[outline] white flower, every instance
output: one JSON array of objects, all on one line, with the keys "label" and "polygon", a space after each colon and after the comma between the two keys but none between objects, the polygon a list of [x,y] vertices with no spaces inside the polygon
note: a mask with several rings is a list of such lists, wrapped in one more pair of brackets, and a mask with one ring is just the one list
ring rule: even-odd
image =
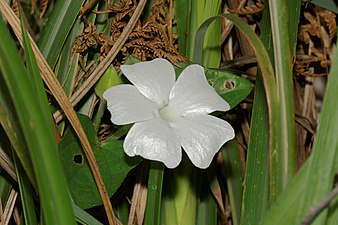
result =
[{"label": "white flower", "polygon": [[108,104],[108,108],[111,113],[111,119],[114,124],[121,125],[135,123],[127,134],[124,143],[124,150],[128,156],[139,155],[147,159],[161,161],[169,168],[176,168],[182,159],[181,145],[195,166],[202,168],[207,168],[215,155],[223,144],[235,136],[233,128],[228,122],[207,114],[216,111],[226,111],[230,109],[229,104],[221,98],[206,80],[203,67],[195,64],[185,68],[175,83],[175,70],[171,63],[164,59],[155,59],[148,62],[142,62],[131,65],[121,65],[121,70],[133,85],[125,84],[112,87],[103,94]]}]

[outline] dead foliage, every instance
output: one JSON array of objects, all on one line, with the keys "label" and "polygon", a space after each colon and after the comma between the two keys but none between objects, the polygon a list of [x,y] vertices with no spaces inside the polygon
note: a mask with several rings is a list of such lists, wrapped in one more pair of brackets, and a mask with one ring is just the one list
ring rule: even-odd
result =
[{"label": "dead foliage", "polygon": [[[184,56],[180,55],[177,49],[177,36],[172,34],[173,14],[171,1],[163,0],[156,0],[153,2],[151,14],[144,20],[139,20],[137,25],[131,33],[127,41],[114,61],[114,65],[118,67],[125,62],[128,56],[132,55],[137,57],[144,61],[153,59],[154,58],[165,58],[174,63],[187,60]],[[109,34],[102,32],[97,32],[95,25],[88,22],[84,16],[83,19],[87,25],[82,34],[78,36],[72,46],[72,53],[76,52],[77,53],[84,54],[91,49],[99,47],[99,52],[98,59],[102,61],[115,43],[121,34],[134,12],[137,5],[137,0],[121,0],[121,1],[113,5],[107,7],[106,10],[95,12],[99,14],[104,13],[109,15],[113,15]]]},{"label": "dead foliage", "polygon": [[255,3],[250,3],[242,7],[238,8],[232,8],[228,9],[229,12],[234,14],[241,15],[246,15],[257,14],[262,12],[264,8],[264,5],[263,0],[259,0]]},{"label": "dead foliage", "polygon": [[[34,13],[36,9],[40,12],[39,15],[40,19],[44,16],[48,6],[49,0],[43,0],[39,1],[39,5],[37,7],[37,0],[28,0],[27,3],[29,6],[30,4],[30,14],[34,14]],[[17,16],[19,17],[19,5],[18,0],[12,0],[11,3],[11,7]]]},{"label": "dead foliage", "polygon": [[333,40],[335,36],[336,32],[336,18],[335,14],[327,10],[310,5],[303,9],[302,16],[302,22],[299,27],[298,39],[299,41],[297,52],[297,58],[295,62],[295,71],[297,75],[306,76],[323,76],[327,75],[328,71],[328,67],[331,61],[332,56],[333,52],[332,51],[334,43]]}]

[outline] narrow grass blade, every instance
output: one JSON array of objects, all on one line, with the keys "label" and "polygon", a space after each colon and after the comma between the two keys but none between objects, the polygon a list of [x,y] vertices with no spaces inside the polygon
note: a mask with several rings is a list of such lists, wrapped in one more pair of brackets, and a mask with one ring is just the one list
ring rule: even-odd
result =
[{"label": "narrow grass blade", "polygon": [[180,0],[176,0],[175,2],[174,0],[175,8],[175,17],[177,21],[177,26],[178,42],[179,52],[183,55],[187,55],[188,37],[188,36],[192,34],[189,33],[190,21],[191,17],[189,16],[191,13],[191,7],[192,1]]},{"label": "narrow grass blade", "polygon": [[[262,72],[262,76],[266,94],[268,106],[269,120],[269,148],[271,152],[279,147],[280,143],[280,123],[278,122],[279,108],[276,83],[274,72],[269,56],[264,46],[261,41],[257,36],[252,30],[248,24],[244,22],[241,18],[236,15],[228,14],[224,14],[212,17],[205,21],[200,27],[196,35],[196,43],[201,43],[204,39],[206,30],[211,23],[216,19],[224,17],[233,22],[240,31],[247,37],[253,48],[256,54],[258,63]],[[195,44],[194,57],[193,62],[200,64],[202,63],[203,55],[203,50],[196,45]]]},{"label": "narrow grass blade", "polygon": [[164,168],[163,164],[158,162],[154,161],[150,162],[150,168],[148,182],[147,200],[145,216],[144,220],[144,224],[151,225],[155,225],[160,224],[161,214],[161,208],[162,190],[163,180]]},{"label": "narrow grass blade", "polygon": [[[337,98],[338,76],[335,75],[338,73],[338,52],[336,49],[334,61],[329,74],[328,81],[324,98],[323,106],[322,106],[319,125],[317,129],[317,134],[314,143],[312,152],[313,156],[307,176],[307,188],[304,192],[304,201],[302,205],[302,211],[301,218],[305,215],[313,205],[315,205],[329,193],[333,186],[334,179],[338,169],[338,126],[331,121],[338,121],[338,104],[336,104]],[[328,210],[324,210],[315,220],[312,224],[317,225],[325,224]]]},{"label": "narrow grass blade", "polygon": [[236,140],[232,140],[226,144],[221,151],[222,151],[223,161],[224,159],[224,165],[223,169],[226,179],[227,186],[229,197],[231,208],[232,220],[234,225],[239,225],[240,223],[241,212],[242,194],[243,190],[242,185],[242,173],[237,145]]},{"label": "narrow grass blade", "polygon": [[85,211],[79,207],[77,205],[73,204],[73,208],[76,219],[77,222],[84,225],[102,225],[102,224],[89,214]]},{"label": "narrow grass blade", "polygon": [[[204,56],[203,61],[203,65],[210,68],[218,68],[220,64],[221,54],[221,20],[217,20],[210,24],[208,28],[204,42],[200,43],[194,43],[201,47],[201,49],[203,45]],[[199,25],[204,21],[212,16],[219,15],[221,11],[221,6],[222,0],[205,0],[205,5],[204,10],[203,19]]]},{"label": "narrow grass blade", "polygon": [[[267,150],[269,147],[269,126],[268,109],[262,77],[260,70],[258,70],[256,78],[254,99],[253,106],[248,147],[247,154],[246,169],[244,183],[244,188],[242,205],[241,220],[242,225],[260,224],[265,214],[269,207],[269,154]],[[261,28],[261,39],[270,54],[270,59],[273,54],[271,46],[272,45],[269,12],[267,5],[266,4],[263,13]]]},{"label": "narrow grass blade", "polygon": [[[272,224],[291,225],[300,223],[312,206],[314,206],[330,192],[333,186],[334,177],[338,168],[338,126],[331,121],[338,121],[338,105],[336,104],[336,91],[338,84],[338,76],[334,75],[338,73],[338,61],[336,57],[330,71],[326,92],[321,112],[321,119],[317,130],[317,134],[313,148],[313,153],[277,200],[272,208],[267,214],[263,224],[265,225]],[[324,210],[315,220],[312,224],[324,225],[328,215],[328,210]],[[336,56],[338,53],[336,49]]]},{"label": "narrow grass blade", "polygon": [[[5,82],[1,76],[0,79],[0,123],[3,129],[6,134],[0,134],[7,136],[10,141],[11,145],[13,149],[16,153],[24,168],[33,186],[36,188],[36,181],[34,173],[32,164],[27,150],[27,146],[24,138],[24,134],[22,129],[17,115],[13,104],[10,98],[10,94],[8,89],[5,85]],[[1,142],[5,141],[2,138]]]},{"label": "narrow grass blade", "polygon": [[270,156],[271,183],[270,196],[270,201],[273,201],[279,195],[295,172],[296,170],[296,154],[295,147],[296,145],[294,105],[293,85],[292,61],[289,36],[288,15],[288,9],[286,0],[281,0],[275,1],[269,0],[270,17],[272,32],[275,65],[275,69],[277,84],[278,100],[280,108],[278,115],[279,119],[275,123],[280,123],[279,143],[280,145]]},{"label": "narrow grass blade", "polygon": [[[215,201],[213,197],[210,192],[210,187],[208,182],[205,182],[208,180],[206,173],[204,171],[198,170],[196,176],[197,174],[197,181],[196,186],[197,204],[196,221],[195,225],[202,225],[206,224],[211,225],[217,225],[217,206]],[[210,177],[209,180],[216,179],[218,178],[214,177]],[[186,223],[187,225],[190,223]]]},{"label": "narrow grass blade", "polygon": [[78,0],[74,1],[56,1],[56,2],[51,15],[50,15],[46,26],[42,33],[38,43],[39,48],[41,52],[47,61],[51,68],[54,68],[62,48],[66,40],[68,34],[72,28],[73,24],[77,17],[84,0]]},{"label": "narrow grass blade", "polygon": [[299,0],[287,0],[288,10],[289,25],[289,36],[290,44],[291,54],[293,57],[296,53],[297,39],[299,22],[300,16],[301,6],[302,2]]},{"label": "narrow grass blade", "polygon": [[[0,26],[0,32],[2,35],[2,40],[0,43],[0,57],[1,73],[11,96],[21,125],[24,132],[24,136],[29,150],[36,178],[45,220],[52,224],[75,224],[74,215],[73,215],[65,179],[63,175],[60,161],[58,160],[57,149],[54,132],[51,128],[53,127],[50,114],[49,120],[44,120],[49,112],[48,102],[46,97],[44,102],[40,102],[41,99],[35,96],[36,92],[45,92],[42,82],[34,88],[29,78],[16,49],[16,47],[11,39],[7,29],[1,19]],[[25,54],[32,54],[27,48]],[[39,76],[39,74],[32,74],[32,76]],[[51,129],[53,133],[50,133]]]},{"label": "narrow grass blade", "polygon": [[78,22],[80,21],[75,21],[75,22],[65,42],[59,57],[58,63],[56,65],[56,73],[57,77],[65,92],[67,96],[69,96],[75,85],[75,79],[78,72],[78,67],[79,69],[78,62],[79,54],[74,53],[71,58],[71,52],[70,50],[73,43],[77,35],[81,34],[83,27],[82,23]]},{"label": "narrow grass blade", "polygon": [[22,205],[25,224],[33,225],[37,225],[38,224],[36,215],[34,202],[33,197],[34,196],[33,191],[28,178],[24,171],[24,170],[19,161],[19,160],[15,154],[13,154],[13,156],[15,164],[17,177],[19,186],[20,194]]}]

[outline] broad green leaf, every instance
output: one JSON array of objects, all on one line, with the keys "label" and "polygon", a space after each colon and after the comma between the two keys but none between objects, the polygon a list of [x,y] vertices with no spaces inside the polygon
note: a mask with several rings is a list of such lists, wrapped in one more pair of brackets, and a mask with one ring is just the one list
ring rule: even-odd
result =
[{"label": "broad green leaf", "polygon": [[39,40],[38,45],[41,52],[47,61],[51,68],[54,68],[62,48],[71,29],[81,7],[84,1],[85,0],[73,0],[71,1],[56,1],[51,15],[49,16],[47,24],[44,29]]},{"label": "broad green leaf", "polygon": [[[41,209],[43,209],[43,217],[50,225],[65,224],[75,224],[75,221],[65,180],[57,153],[56,143],[52,120],[48,105],[47,97],[41,98],[43,92],[45,93],[44,87],[39,74],[34,73],[34,69],[28,70],[33,74],[28,74],[18,53],[17,48],[10,36],[8,30],[1,19],[0,26],[1,39],[0,46],[0,61],[1,75],[9,91],[14,107],[19,119],[27,145],[33,168],[37,182],[38,191],[41,203]],[[30,64],[29,68],[36,67],[36,64],[25,29],[22,25],[26,57],[31,58],[25,63]]]},{"label": "broad green leaf", "polygon": [[[76,205],[84,209],[90,208],[94,206],[101,205],[102,203],[97,187],[91,172],[87,161],[82,150],[81,146],[76,137],[72,129],[67,129],[63,138],[59,144],[59,153],[62,160],[64,170],[71,194]],[[140,158],[136,157],[131,158],[126,155],[123,150],[123,142],[118,140],[113,140],[102,143],[99,143],[90,119],[84,115],[78,114],[81,123],[91,145],[101,173],[109,195],[112,196],[125,178],[130,170],[136,166],[140,162]]]}]

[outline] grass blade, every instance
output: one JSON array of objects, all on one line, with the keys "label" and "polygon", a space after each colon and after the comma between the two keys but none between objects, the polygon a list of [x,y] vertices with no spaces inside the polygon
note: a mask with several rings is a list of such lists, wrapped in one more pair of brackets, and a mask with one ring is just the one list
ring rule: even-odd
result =
[{"label": "grass blade", "polygon": [[155,225],[160,224],[161,214],[161,208],[162,190],[163,180],[164,168],[163,164],[158,162],[154,161],[150,162],[150,168],[148,182],[147,200],[145,216],[144,220],[144,224],[151,225]]},{"label": "grass blade", "polygon": [[[317,130],[317,134],[313,148],[313,153],[277,200],[271,210],[267,213],[263,223],[265,225],[273,224],[288,225],[299,224],[308,212],[311,207],[316,205],[320,201],[331,191],[333,185],[335,173],[338,169],[338,127],[332,121],[338,121],[338,106],[336,103],[336,89],[338,85],[338,76],[334,76],[338,71],[338,61],[336,57],[332,65],[328,80],[326,93],[324,97],[324,101],[321,112],[321,119]],[[312,224],[325,224],[328,213],[327,209],[320,214]],[[336,51],[336,56],[338,52]]]},{"label": "grass blade", "polygon": [[238,225],[242,223],[240,223],[241,212],[242,194],[243,191],[242,186],[242,172],[241,168],[239,155],[236,141],[232,140],[226,144],[224,149],[221,150],[222,152],[224,163],[224,171],[226,179],[229,196],[230,203],[231,207],[232,220],[234,225]]},{"label": "grass blade", "polygon": [[102,225],[102,224],[89,214],[85,211],[79,207],[77,205],[73,204],[73,208],[76,219],[77,222],[84,225]]},{"label": "grass blade", "polygon": [[47,61],[51,68],[54,68],[62,48],[71,29],[76,19],[84,0],[77,0],[75,1],[56,1],[56,2],[51,15],[50,15],[46,26],[42,33],[38,43],[39,48],[41,52]]},{"label": "grass blade", "polygon": [[[241,225],[261,224],[260,223],[269,207],[269,155],[267,151],[269,147],[269,127],[268,120],[269,122],[267,104],[262,76],[259,69],[256,77],[255,90],[249,139],[247,154],[246,169],[244,184],[241,219]],[[265,4],[261,27],[261,37],[262,41],[268,50],[271,59],[272,49],[268,47],[272,45],[269,12],[268,8]]]},{"label": "grass blade", "polygon": [[175,17],[177,21],[178,44],[179,48],[179,52],[183,55],[187,55],[188,48],[188,41],[190,22],[191,24],[190,17],[191,11],[191,7],[192,1],[180,0],[176,0],[175,2],[174,0],[175,8]]},{"label": "grass blade", "polygon": [[[216,20],[209,26],[206,35],[204,42],[200,43],[194,43],[197,44],[201,47],[203,46],[204,55],[203,62],[202,66],[203,65],[210,68],[218,68],[220,63],[221,55],[221,22],[220,20]],[[220,0],[205,0],[205,5],[204,9],[203,20],[198,24],[199,26],[202,22],[211,17],[220,14],[221,5],[222,1]]]},{"label": "grass blade", "polygon": [[269,1],[270,17],[271,21],[273,44],[277,85],[278,101],[280,107],[278,115],[279,119],[273,122],[280,123],[279,143],[279,147],[275,149],[274,153],[270,155],[271,186],[270,193],[270,201],[273,201],[285,187],[290,178],[292,177],[296,170],[296,153],[295,148],[296,144],[295,137],[295,122],[293,88],[292,59],[290,45],[287,7],[286,0],[280,0],[276,1]]},{"label": "grass blade", "polygon": [[38,224],[35,211],[35,206],[34,204],[32,187],[31,187],[27,176],[24,171],[24,170],[19,161],[19,160],[15,154],[13,154],[14,161],[15,163],[16,171],[19,187],[22,204],[23,211],[25,224],[33,225],[37,225]]},{"label": "grass blade", "polygon": [[[325,197],[332,189],[335,175],[338,169],[338,126],[331,121],[338,121],[338,104],[336,104],[337,97],[338,77],[334,75],[338,74],[338,52],[336,49],[334,60],[328,79],[323,105],[321,111],[321,117],[317,131],[317,135],[314,142],[313,151],[312,149],[313,160],[311,161],[307,176],[307,188],[304,192],[304,202],[302,206],[302,216],[307,213],[311,206],[315,205]],[[315,225],[325,224],[328,210],[324,210],[315,220],[312,224]]]},{"label": "grass blade", "polygon": [[[42,82],[36,87],[33,86],[18,54],[15,46],[9,35],[8,31],[2,21],[0,23],[0,32],[2,36],[0,44],[0,55],[1,73],[10,93],[16,111],[21,125],[24,132],[24,136],[31,156],[33,167],[35,172],[45,220],[52,224],[75,224],[74,215],[73,215],[68,192],[60,163],[58,159],[56,142],[54,134],[51,116],[50,114],[49,120],[44,120],[49,112],[48,103],[46,96],[44,102],[40,102],[41,99],[35,96],[36,91],[44,93],[44,88]],[[27,48],[25,54],[31,54]],[[40,76],[37,74],[31,74],[34,76]],[[50,133],[51,129],[53,133]]]}]

